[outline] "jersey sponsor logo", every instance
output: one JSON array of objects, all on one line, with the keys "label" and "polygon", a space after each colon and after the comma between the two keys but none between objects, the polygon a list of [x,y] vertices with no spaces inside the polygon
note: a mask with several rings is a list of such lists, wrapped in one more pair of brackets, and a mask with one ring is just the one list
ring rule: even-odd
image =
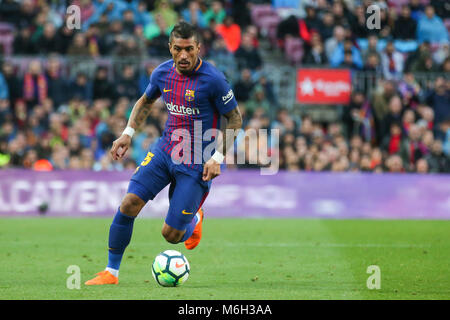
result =
[{"label": "jersey sponsor logo", "polygon": [[165,89],[164,87],[163,91],[164,93],[172,91],[172,89]]},{"label": "jersey sponsor logo", "polygon": [[185,99],[188,101],[193,101],[195,97],[195,92],[194,90],[186,89],[185,95]]},{"label": "jersey sponsor logo", "polygon": [[222,96],[222,100],[224,101],[224,104],[226,104],[231,101],[234,97],[234,93],[233,92],[231,88],[225,96]]},{"label": "jersey sponsor logo", "polygon": [[169,112],[173,115],[195,115],[200,114],[200,110],[197,108],[186,107],[183,105],[180,106],[172,103],[171,101],[170,103],[166,103],[166,106]]},{"label": "jersey sponsor logo", "polygon": [[193,213],[187,212],[185,211],[187,210],[183,210],[182,213],[183,214],[188,215]]}]

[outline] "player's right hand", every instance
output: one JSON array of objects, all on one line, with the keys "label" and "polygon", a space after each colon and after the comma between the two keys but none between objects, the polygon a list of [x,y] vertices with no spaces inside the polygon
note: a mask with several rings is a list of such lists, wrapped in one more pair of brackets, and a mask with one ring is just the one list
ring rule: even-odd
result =
[{"label": "player's right hand", "polygon": [[113,142],[110,152],[113,159],[116,160],[122,159],[128,150],[131,144],[131,138],[130,136],[126,134],[122,134],[120,137]]}]

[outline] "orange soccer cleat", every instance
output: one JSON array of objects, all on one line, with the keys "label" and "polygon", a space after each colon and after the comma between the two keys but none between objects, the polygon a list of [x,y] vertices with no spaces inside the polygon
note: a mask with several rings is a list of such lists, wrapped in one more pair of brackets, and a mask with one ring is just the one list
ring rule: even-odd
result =
[{"label": "orange soccer cleat", "polygon": [[85,282],[85,285],[97,285],[114,284],[118,284],[118,277],[115,276],[105,269],[104,271],[99,272],[96,277],[92,279]]},{"label": "orange soccer cleat", "polygon": [[202,208],[200,208],[198,212],[200,217],[200,222],[199,220],[197,224],[192,235],[184,242],[186,249],[191,250],[195,248],[199,243],[201,239],[202,233],[202,225],[204,213]]}]

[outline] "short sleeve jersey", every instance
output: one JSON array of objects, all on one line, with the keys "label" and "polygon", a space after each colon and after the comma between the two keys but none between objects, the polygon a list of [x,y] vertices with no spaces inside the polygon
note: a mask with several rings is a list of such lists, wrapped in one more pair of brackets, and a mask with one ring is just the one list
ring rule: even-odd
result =
[{"label": "short sleeve jersey", "polygon": [[172,156],[176,156],[188,168],[199,171],[203,169],[202,164],[206,162],[214,149],[217,131],[220,127],[220,116],[225,114],[237,107],[237,103],[230,85],[222,72],[217,69],[211,64],[199,58],[197,63],[192,73],[188,75],[177,74],[174,61],[170,60],[161,64],[152,72],[149,83],[145,91],[146,96],[151,99],[162,98],[168,112],[168,116],[162,136],[156,146]]}]

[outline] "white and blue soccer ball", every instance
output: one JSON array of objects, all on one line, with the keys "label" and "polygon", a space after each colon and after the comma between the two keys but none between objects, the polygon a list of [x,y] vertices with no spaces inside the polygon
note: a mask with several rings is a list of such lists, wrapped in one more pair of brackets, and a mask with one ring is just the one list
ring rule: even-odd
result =
[{"label": "white and blue soccer ball", "polygon": [[189,276],[190,270],[189,262],[183,254],[175,250],[167,250],[157,255],[152,265],[152,274],[157,283],[162,286],[167,287],[172,287],[179,286],[185,282],[186,282]]}]

